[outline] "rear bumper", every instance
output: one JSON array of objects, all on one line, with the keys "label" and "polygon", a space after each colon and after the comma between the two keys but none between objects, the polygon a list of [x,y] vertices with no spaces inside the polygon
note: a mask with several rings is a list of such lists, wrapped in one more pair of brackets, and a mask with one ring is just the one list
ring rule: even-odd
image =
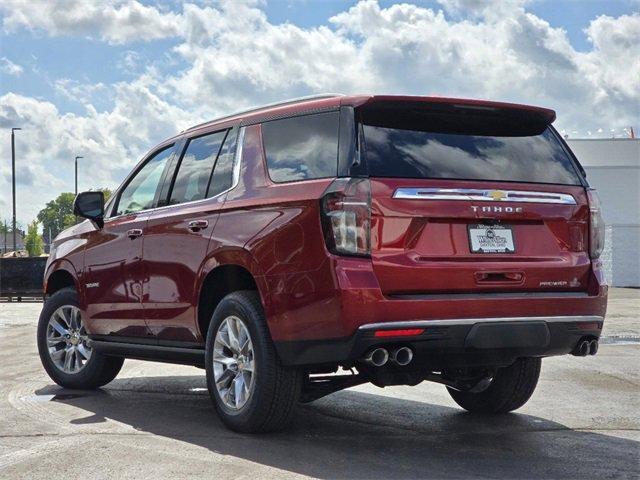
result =
[{"label": "rear bumper", "polygon": [[[398,322],[380,322],[361,325],[353,336],[327,340],[275,341],[276,348],[284,365],[322,365],[337,364],[349,366],[357,362],[370,350],[376,347],[388,347],[408,346],[414,350],[413,364],[433,370],[468,367],[509,365],[519,357],[544,357],[570,353],[582,338],[599,338],[605,317],[596,315],[572,316],[472,318],[437,320],[422,320]],[[423,331],[417,335],[376,337],[376,332],[398,329],[418,329]]]},{"label": "rear bumper", "polygon": [[[582,291],[520,291],[513,289],[500,291],[482,290],[466,293],[455,293],[446,290],[451,285],[443,274],[442,291],[424,294],[414,293],[389,295],[381,290],[370,259],[342,258],[330,256],[319,270],[267,277],[267,283],[271,286],[265,311],[273,340],[277,342],[317,340],[322,342],[332,338],[347,338],[353,336],[362,325],[386,322],[401,322],[417,320],[441,320],[522,317],[605,316],[607,303],[607,289],[601,269],[595,264],[590,274],[588,290]],[[402,277],[397,282],[402,285]]]}]

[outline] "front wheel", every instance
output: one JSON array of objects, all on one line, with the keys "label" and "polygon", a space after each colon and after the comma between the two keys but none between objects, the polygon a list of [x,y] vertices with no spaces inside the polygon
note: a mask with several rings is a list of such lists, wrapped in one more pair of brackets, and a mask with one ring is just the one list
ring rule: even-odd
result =
[{"label": "front wheel", "polygon": [[541,365],[541,358],[521,358],[508,367],[498,369],[492,382],[486,390],[476,393],[458,391],[448,387],[448,391],[455,402],[467,411],[474,413],[506,413],[518,409],[527,402],[535,390],[539,377]]},{"label": "front wheel", "polygon": [[238,291],[224,297],[214,312],[207,335],[206,348],[206,370],[208,390],[218,413],[226,426],[235,431],[250,433],[281,430],[288,424],[300,394],[302,379],[301,372],[297,369],[283,367],[275,351],[264,317],[262,306],[257,291]]},{"label": "front wheel", "polygon": [[92,350],[89,343],[79,307],[78,296],[74,288],[65,288],[55,293],[45,301],[39,320],[37,334],[37,343],[41,361],[47,373],[54,382],[63,387],[73,389],[90,389],[97,388],[106,384],[113,380],[119,372],[123,364],[124,358],[106,356]]}]

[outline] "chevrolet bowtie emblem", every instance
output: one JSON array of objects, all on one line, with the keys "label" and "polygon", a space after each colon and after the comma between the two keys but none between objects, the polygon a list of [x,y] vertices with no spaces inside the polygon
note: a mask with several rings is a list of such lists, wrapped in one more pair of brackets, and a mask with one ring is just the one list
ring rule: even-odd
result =
[{"label": "chevrolet bowtie emblem", "polygon": [[505,192],[496,190],[495,190],[488,192],[488,196],[492,198],[494,200],[501,200],[506,199],[506,195]]}]

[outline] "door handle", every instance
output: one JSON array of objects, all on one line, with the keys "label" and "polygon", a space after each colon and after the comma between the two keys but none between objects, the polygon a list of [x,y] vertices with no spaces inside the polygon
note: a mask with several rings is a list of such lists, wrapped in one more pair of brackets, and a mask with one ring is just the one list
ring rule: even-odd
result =
[{"label": "door handle", "polygon": [[188,224],[188,229],[194,232],[207,228],[209,224],[207,220],[193,220],[195,221],[190,221]]},{"label": "door handle", "polygon": [[131,229],[127,231],[127,235],[130,239],[134,239],[138,237],[142,236],[143,232],[142,229]]}]

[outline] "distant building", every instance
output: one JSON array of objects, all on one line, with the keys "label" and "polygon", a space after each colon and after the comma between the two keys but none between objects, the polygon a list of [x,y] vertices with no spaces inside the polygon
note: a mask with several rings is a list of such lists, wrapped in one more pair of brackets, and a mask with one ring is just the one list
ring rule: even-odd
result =
[{"label": "distant building", "polygon": [[13,245],[13,233],[10,231],[5,234],[4,232],[0,232],[0,255],[9,252],[17,250],[24,250],[24,242],[25,232],[18,230],[16,232],[16,246]]},{"label": "distant building", "polygon": [[592,187],[596,188],[603,204],[603,215],[607,228],[606,246],[603,259],[609,270],[609,278],[613,286],[640,287],[640,139],[568,139],[567,142],[587,172],[587,179]]}]

